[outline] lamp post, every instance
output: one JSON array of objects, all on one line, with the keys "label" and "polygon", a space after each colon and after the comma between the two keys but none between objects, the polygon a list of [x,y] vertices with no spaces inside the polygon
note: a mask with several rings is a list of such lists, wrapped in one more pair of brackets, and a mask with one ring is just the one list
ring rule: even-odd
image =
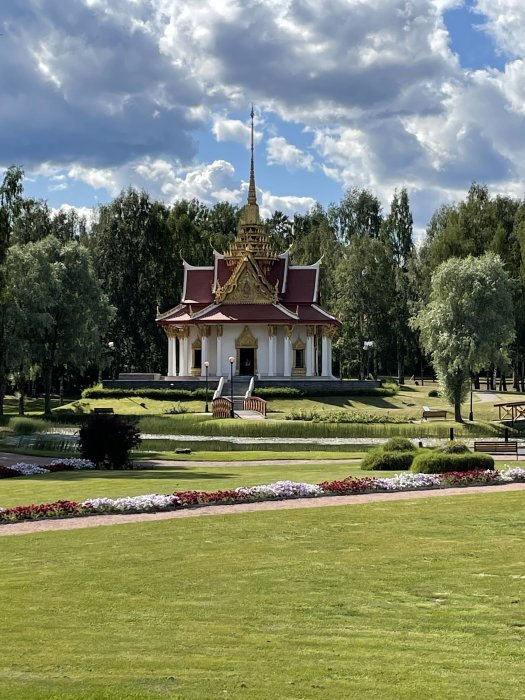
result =
[{"label": "lamp post", "polygon": [[369,369],[370,351],[374,346],[374,341],[364,341],[363,350],[365,350],[367,354],[366,356],[367,358],[366,372],[365,379],[368,379],[369,373]]},{"label": "lamp post", "polygon": [[473,421],[474,420],[473,413],[473,387],[472,376],[472,372],[470,372],[470,404],[469,421]]},{"label": "lamp post", "polygon": [[234,400],[233,377],[233,367],[235,360],[236,359],[232,356],[229,357],[230,367],[230,381],[231,395],[231,399],[230,418],[234,418]]},{"label": "lamp post", "polygon": [[209,363],[207,360],[204,364],[205,368],[205,379],[206,383],[205,394],[205,413],[209,413],[208,400],[208,379]]}]

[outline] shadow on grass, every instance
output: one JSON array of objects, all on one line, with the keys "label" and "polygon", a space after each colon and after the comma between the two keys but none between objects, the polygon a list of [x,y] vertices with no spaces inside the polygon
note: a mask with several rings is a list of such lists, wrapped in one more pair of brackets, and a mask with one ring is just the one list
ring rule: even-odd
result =
[{"label": "shadow on grass", "polygon": [[22,477],[25,483],[29,481],[36,482],[44,481],[45,483],[60,482],[75,482],[102,478],[112,480],[138,481],[143,480],[165,480],[169,479],[178,480],[193,480],[197,479],[210,480],[227,478],[237,476],[237,474],[220,471],[197,471],[189,466],[166,469],[110,470],[91,470],[72,472],[58,472],[30,477]]}]

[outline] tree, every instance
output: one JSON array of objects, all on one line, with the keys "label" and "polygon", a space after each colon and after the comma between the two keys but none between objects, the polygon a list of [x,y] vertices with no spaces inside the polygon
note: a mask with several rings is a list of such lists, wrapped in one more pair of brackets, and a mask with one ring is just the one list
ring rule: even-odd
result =
[{"label": "tree", "polygon": [[23,171],[15,166],[11,166],[6,172],[0,188],[0,415],[3,415],[3,407],[6,388],[6,334],[5,330],[8,298],[8,277],[6,269],[6,260],[9,247],[11,234],[15,220],[19,212],[22,192]]},{"label": "tree", "polygon": [[386,291],[393,288],[393,272],[391,255],[382,241],[365,236],[361,238],[354,238],[347,248],[344,256],[337,268],[335,278],[336,311],[343,324],[343,329],[336,343],[341,353],[343,364],[347,372],[352,368],[357,368],[361,377],[365,376],[369,350],[365,350],[365,342],[373,341],[373,351],[375,358],[383,353],[388,343],[388,336],[391,319],[391,299]]},{"label": "tree", "polygon": [[376,239],[379,235],[382,221],[381,204],[378,198],[366,189],[353,188],[347,191],[340,203],[330,205],[328,212],[328,217],[331,225],[337,233],[339,240],[348,243],[354,237],[369,236]]},{"label": "tree", "polygon": [[432,277],[430,301],[413,320],[413,326],[420,331],[420,337],[424,348],[431,357],[447,398],[454,406],[455,420],[462,423],[461,404],[466,397],[470,372],[475,372],[491,363],[502,364],[508,361],[508,349],[514,338],[514,325],[512,291],[512,284],[500,258],[491,253],[477,258],[470,256],[463,259],[453,258],[441,264]]},{"label": "tree", "polygon": [[10,307],[13,320],[10,341],[16,348],[12,355],[15,371],[21,367],[25,372],[33,363],[40,366],[44,383],[45,401],[44,412],[49,414],[51,409],[50,399],[54,367],[65,366],[83,369],[89,362],[96,361],[101,349],[101,337],[106,330],[112,311],[91,266],[87,250],[77,243],[62,244],[55,237],[51,236],[37,242],[12,246],[9,252],[7,264],[10,283]]},{"label": "tree", "polygon": [[404,366],[410,337],[409,316],[409,296],[410,290],[409,267],[414,250],[413,237],[413,221],[406,189],[402,189],[400,193],[395,192],[392,200],[390,213],[385,219],[382,226],[382,235],[392,252],[394,267],[394,284],[392,304],[392,318],[396,349],[398,378],[399,384],[404,384]]},{"label": "tree", "polygon": [[121,194],[111,203],[100,208],[98,223],[94,225],[89,245],[95,269],[112,306],[116,307],[116,314],[109,330],[108,339],[114,343],[117,364],[126,366],[130,370],[137,368],[147,371],[158,371],[165,361],[165,335],[155,322],[157,310],[165,311],[180,302],[181,290],[182,263],[178,242],[168,224],[168,210],[162,203],[150,200],[148,193],[130,189]]},{"label": "tree", "polygon": [[79,440],[82,457],[92,461],[99,467],[105,465],[114,469],[121,469],[129,465],[129,457],[131,449],[141,443],[140,432],[137,426],[137,420],[132,418],[124,418],[118,415],[93,414],[89,416],[86,423],[79,431]]}]

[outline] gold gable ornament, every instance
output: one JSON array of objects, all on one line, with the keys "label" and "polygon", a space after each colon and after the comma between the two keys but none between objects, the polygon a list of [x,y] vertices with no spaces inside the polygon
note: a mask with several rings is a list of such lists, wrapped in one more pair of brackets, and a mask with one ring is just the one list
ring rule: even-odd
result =
[{"label": "gold gable ornament", "polygon": [[215,303],[264,304],[278,303],[278,296],[277,287],[272,287],[258,269],[257,265],[248,253],[243,259],[225,284],[217,289],[215,296]]},{"label": "gold gable ornament", "polygon": [[258,348],[258,340],[252,333],[248,325],[245,326],[242,332],[238,337],[235,342],[235,348]]}]

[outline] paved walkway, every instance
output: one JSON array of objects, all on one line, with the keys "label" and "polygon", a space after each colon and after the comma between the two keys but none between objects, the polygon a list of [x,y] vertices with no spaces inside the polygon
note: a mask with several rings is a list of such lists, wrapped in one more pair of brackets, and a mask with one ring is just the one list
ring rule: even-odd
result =
[{"label": "paved walkway", "polygon": [[514,483],[505,485],[461,488],[461,487],[432,490],[340,496],[295,499],[222,506],[209,506],[168,512],[133,514],[102,515],[63,519],[34,521],[4,524],[0,525],[0,536],[28,534],[61,530],[78,529],[101,526],[207,516],[254,512],[335,506],[355,505],[373,502],[395,501],[428,498],[525,491],[525,483]]}]

